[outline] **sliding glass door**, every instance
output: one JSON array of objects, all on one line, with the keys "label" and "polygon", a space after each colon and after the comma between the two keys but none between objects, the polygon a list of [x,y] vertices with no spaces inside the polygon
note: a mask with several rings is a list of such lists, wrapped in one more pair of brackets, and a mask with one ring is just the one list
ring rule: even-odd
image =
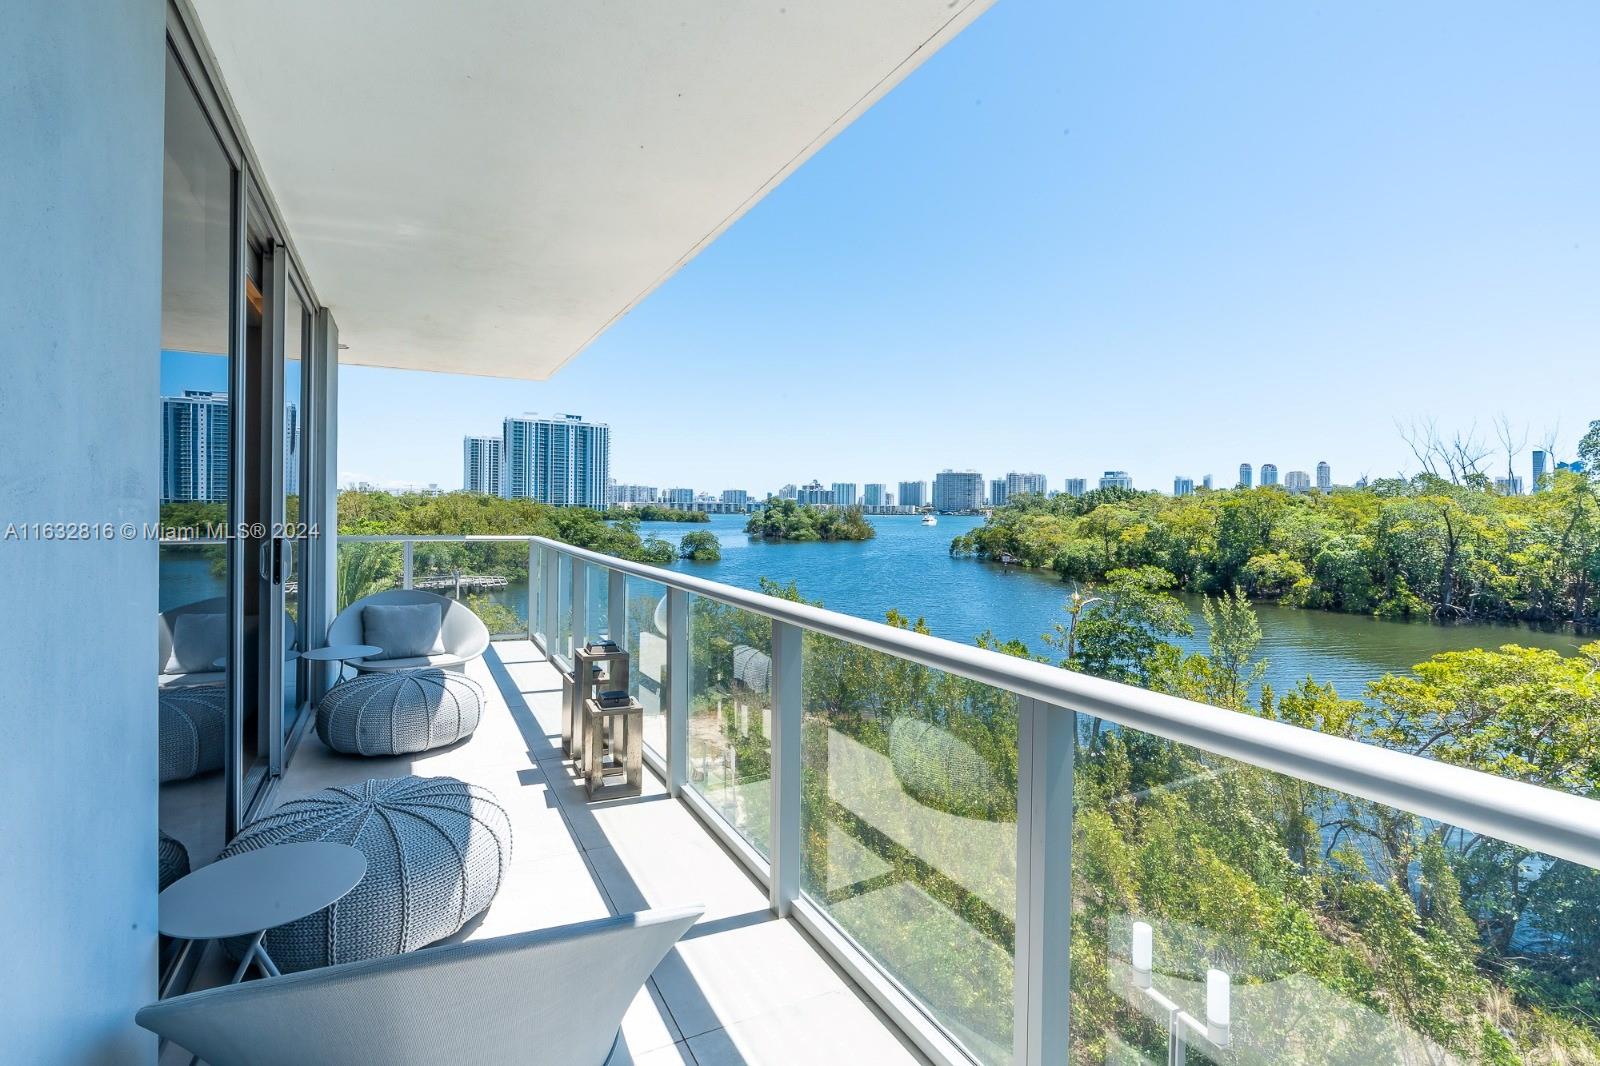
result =
[{"label": "sliding glass door", "polygon": [[164,883],[212,859],[235,829],[241,808],[233,758],[239,703],[233,682],[239,667],[242,631],[236,587],[237,571],[227,532],[238,519],[238,451],[236,429],[248,397],[240,395],[236,297],[239,279],[237,259],[240,171],[217,134],[175,54],[167,57],[160,381],[160,406],[161,462],[157,686],[158,698],[161,878]]},{"label": "sliding glass door", "polygon": [[305,495],[314,467],[314,297],[293,263],[284,236],[232,138],[185,39],[172,37],[167,59],[161,380],[161,524],[157,678],[160,752],[162,854],[174,872],[208,863],[252,814],[283,765],[311,692],[300,651],[308,646],[307,616],[319,618]]}]

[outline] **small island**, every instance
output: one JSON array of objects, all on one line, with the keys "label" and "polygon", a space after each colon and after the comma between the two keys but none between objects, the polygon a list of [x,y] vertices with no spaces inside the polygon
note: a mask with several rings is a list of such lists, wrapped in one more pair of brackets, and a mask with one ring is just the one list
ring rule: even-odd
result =
[{"label": "small island", "polygon": [[678,550],[678,558],[695,562],[720,562],[720,544],[715,533],[707,531],[695,531],[683,535]]},{"label": "small island", "polygon": [[803,505],[792,499],[778,499],[770,501],[750,516],[746,526],[746,533],[753,537],[774,541],[864,541],[876,536],[875,527],[866,520],[862,507],[837,508]]}]

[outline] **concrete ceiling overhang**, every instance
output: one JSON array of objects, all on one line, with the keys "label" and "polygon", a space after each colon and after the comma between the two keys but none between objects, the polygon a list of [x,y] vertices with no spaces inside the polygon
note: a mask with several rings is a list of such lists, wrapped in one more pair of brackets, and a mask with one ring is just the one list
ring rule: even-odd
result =
[{"label": "concrete ceiling overhang", "polygon": [[344,363],[530,379],[547,378],[684,264],[845,126],[981,13],[993,0],[460,0],[281,0],[275,3],[193,0],[199,23],[301,261],[339,323]]}]

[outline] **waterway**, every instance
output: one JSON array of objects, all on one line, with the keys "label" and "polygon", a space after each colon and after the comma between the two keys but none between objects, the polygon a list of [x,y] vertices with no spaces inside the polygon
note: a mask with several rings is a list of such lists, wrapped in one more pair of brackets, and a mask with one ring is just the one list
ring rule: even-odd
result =
[{"label": "waterway", "polygon": [[[982,522],[978,517],[944,516],[931,528],[913,516],[872,516],[878,535],[866,542],[769,543],[750,539],[743,532],[744,516],[715,514],[708,525],[643,523],[641,532],[676,542],[687,531],[709,529],[718,536],[723,556],[717,563],[676,562],[674,569],[739,587],[757,590],[761,577],[796,582],[803,596],[832,609],[878,621],[892,608],[914,619],[922,617],[935,635],[968,643],[985,630],[1002,639],[1019,639],[1037,653],[1046,650],[1041,636],[1066,618],[1061,607],[1072,588],[1052,574],[949,556],[950,540]],[[1266,680],[1281,691],[1306,677],[1335,684],[1341,694],[1360,697],[1368,682],[1389,672],[1401,672],[1441,651],[1516,643],[1573,653],[1584,639],[1567,632],[1506,625],[1446,625],[1401,622],[1262,604],[1258,609],[1264,635],[1259,654],[1268,661]],[[222,587],[199,550],[163,552],[162,608],[220,593]],[[517,581],[490,594],[525,618],[527,598],[526,582]],[[1189,650],[1203,651],[1207,633],[1197,596],[1188,598],[1195,635],[1179,641]]]},{"label": "waterway", "polygon": [[[784,582],[795,580],[803,596],[845,613],[880,621],[891,608],[912,618],[923,617],[933,634],[967,643],[986,630],[1003,639],[1020,639],[1036,652],[1046,650],[1041,636],[1066,618],[1062,606],[1072,587],[1052,574],[949,556],[951,538],[982,524],[979,517],[941,516],[937,526],[926,527],[915,516],[872,516],[878,535],[870,541],[838,543],[772,543],[752,540],[743,534],[744,516],[713,515],[709,526],[644,522],[642,532],[675,541],[686,531],[709,528],[718,535],[723,558],[717,563],[677,562],[675,570],[754,590],[763,576]],[[1260,605],[1258,611],[1264,635],[1259,654],[1268,661],[1266,678],[1279,692],[1308,676],[1334,684],[1342,695],[1360,696],[1368,682],[1388,672],[1403,672],[1440,651],[1497,646],[1510,642],[1573,653],[1584,640],[1567,632],[1508,625],[1444,625]],[[1195,636],[1178,641],[1191,651],[1205,650],[1206,630],[1198,597],[1188,597]]]}]

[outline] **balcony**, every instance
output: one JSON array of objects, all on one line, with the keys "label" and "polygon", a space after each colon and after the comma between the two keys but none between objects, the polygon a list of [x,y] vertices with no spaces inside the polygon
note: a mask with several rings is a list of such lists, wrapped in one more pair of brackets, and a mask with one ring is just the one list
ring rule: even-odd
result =
[{"label": "balcony", "polygon": [[[491,696],[490,712],[469,742],[417,756],[359,761],[332,755],[308,732],[283,778],[279,800],[370,777],[447,773],[490,788],[514,811],[515,868],[491,908],[458,936],[468,940],[643,908],[704,902],[707,915],[655,973],[622,1028],[626,1050],[635,1062],[1160,1062],[1478,1062],[1474,1048],[1519,1037],[1514,1017],[1478,1019],[1479,1000],[1452,1002],[1437,989],[1472,987],[1471,926],[1445,855],[1473,852],[1483,873],[1600,891],[1600,803],[1273,722],[1180,700],[535,538],[340,537],[341,596],[425,582],[468,597],[497,588],[496,643],[472,669]],[[634,660],[630,687],[646,708],[646,786],[642,796],[591,803],[559,752],[560,673],[574,641],[604,634],[625,640]],[[1532,913],[1511,930],[1530,966],[1585,954],[1591,947]],[[1549,1024],[1590,1025],[1575,1007]],[[1538,1048],[1516,1047],[1526,1061],[1549,1061]]]}]

